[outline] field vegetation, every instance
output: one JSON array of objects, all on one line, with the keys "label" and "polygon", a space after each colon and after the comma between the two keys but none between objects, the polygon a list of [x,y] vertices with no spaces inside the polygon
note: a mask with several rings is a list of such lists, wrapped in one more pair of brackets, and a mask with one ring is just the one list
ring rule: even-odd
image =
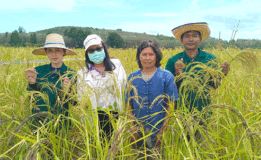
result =
[{"label": "field vegetation", "polygon": [[[189,113],[184,106],[178,106],[177,110],[172,109],[169,114],[168,119],[168,124],[162,138],[162,144],[160,148],[153,149],[144,148],[152,153],[152,158],[159,159],[233,159],[256,160],[261,159],[261,71],[260,65],[261,55],[261,49],[247,49],[241,50],[237,48],[228,48],[226,49],[205,49],[205,51],[212,53],[217,57],[219,65],[226,60],[230,63],[230,71],[227,76],[223,76],[221,84],[217,89],[211,89],[211,94],[212,104],[202,111],[211,110],[212,115],[207,121],[201,120],[206,123],[203,127],[199,125],[200,118],[195,119],[195,114],[202,114],[195,112]],[[55,115],[55,120],[42,127],[35,130],[29,127],[33,116],[40,116],[31,114],[31,110],[33,106],[30,97],[33,93],[26,90],[28,83],[24,75],[24,71],[30,67],[34,67],[47,63],[29,63],[30,60],[37,60],[48,59],[44,56],[36,56],[31,53],[36,48],[26,47],[15,48],[13,47],[0,47],[0,62],[17,61],[24,61],[24,63],[18,64],[7,63],[0,66],[0,159],[46,159],[50,155],[55,159],[123,159],[137,159],[138,154],[142,152],[147,159],[148,154],[143,150],[133,149],[132,144],[130,140],[133,132],[132,120],[127,115],[126,109],[124,104],[124,111],[119,114],[119,120],[113,121],[114,133],[110,140],[100,138],[97,118],[97,114],[90,109],[86,109],[82,102],[75,106],[70,106],[69,117],[72,123],[71,127],[68,132],[57,132],[49,128],[56,126],[62,115]],[[111,56],[120,60],[126,71],[127,75],[139,68],[135,60],[136,52],[136,48],[124,49],[120,49],[110,48],[109,52]],[[80,58],[77,60],[65,61],[66,65],[76,70],[80,70],[84,65],[84,49],[73,49],[79,55],[65,57],[65,59],[70,58]],[[163,56],[161,68],[165,68],[168,59],[172,56],[182,51],[182,48],[168,49],[162,48]],[[213,70],[205,69],[212,75],[222,72]],[[84,114],[87,117],[92,117],[93,123],[87,118],[82,122],[81,118]],[[201,135],[201,139],[194,135],[197,130]],[[191,85],[197,80],[191,80]],[[77,94],[71,96],[77,99]],[[189,141],[187,135],[191,135]],[[140,128],[141,132],[145,132]]]}]

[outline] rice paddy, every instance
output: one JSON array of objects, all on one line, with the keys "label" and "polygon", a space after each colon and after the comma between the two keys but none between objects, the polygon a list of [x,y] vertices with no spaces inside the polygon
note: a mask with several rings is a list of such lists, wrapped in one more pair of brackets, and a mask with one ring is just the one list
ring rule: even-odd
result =
[{"label": "rice paddy", "polygon": [[[152,149],[146,148],[138,150],[134,148],[131,139],[133,131],[132,122],[136,120],[131,119],[128,115],[124,104],[124,111],[119,113],[119,120],[111,120],[115,131],[110,139],[104,139],[100,137],[97,116],[97,109],[94,113],[91,108],[86,109],[85,104],[82,102],[75,106],[70,106],[69,115],[68,119],[72,121],[68,132],[59,132],[58,134],[54,128],[59,124],[59,120],[64,119],[63,115],[53,115],[55,120],[35,130],[30,127],[32,116],[39,116],[50,115],[47,113],[42,113],[38,115],[32,115],[31,110],[33,106],[32,101],[30,98],[33,93],[26,90],[28,83],[24,75],[24,71],[30,67],[34,67],[44,64],[48,62],[32,63],[28,61],[37,60],[47,60],[46,56],[36,56],[31,53],[35,48],[12,48],[0,47],[0,62],[5,62],[24,61],[25,63],[17,64],[7,63],[0,65],[0,155],[0,159],[32,159],[43,160],[48,158],[68,160],[71,159],[95,159],[104,160],[117,159],[122,160],[137,159],[141,158],[141,152],[144,158],[165,159],[242,159],[246,160],[261,159],[261,69],[260,65],[261,55],[261,50],[257,49],[246,49],[242,50],[235,48],[221,49],[212,49],[204,50],[215,55],[218,61],[218,66],[225,61],[230,62],[230,71],[228,75],[222,78],[220,86],[216,89],[211,89],[211,97],[212,103],[204,111],[210,109],[213,115],[206,121],[204,126],[199,125],[200,119],[194,119],[196,114],[202,115],[197,112],[189,113],[184,106],[179,106],[175,111],[173,105],[168,117],[168,124],[163,135],[161,147]],[[108,50],[111,57],[119,59],[125,69],[127,76],[132,72],[138,69],[138,65],[135,60],[136,54],[136,48],[124,49],[115,49],[113,48]],[[65,62],[66,65],[77,71],[85,65],[84,60],[84,49],[73,49],[78,55],[65,57],[65,59],[70,58],[75,58],[75,60]],[[183,51],[183,48],[169,49],[162,48],[163,58],[161,62],[161,68],[164,68],[169,58],[178,53]],[[208,70],[212,75],[221,70],[216,71]],[[141,128],[139,128],[142,133],[146,132]],[[200,139],[195,133],[200,133]],[[70,96],[77,98],[76,94]],[[150,151],[149,156],[145,150]],[[91,123],[89,117],[93,117]],[[82,119],[83,115],[88,118]],[[193,79],[190,84],[194,84]],[[89,104],[90,100],[85,100]],[[191,135],[189,140],[187,135]]]}]

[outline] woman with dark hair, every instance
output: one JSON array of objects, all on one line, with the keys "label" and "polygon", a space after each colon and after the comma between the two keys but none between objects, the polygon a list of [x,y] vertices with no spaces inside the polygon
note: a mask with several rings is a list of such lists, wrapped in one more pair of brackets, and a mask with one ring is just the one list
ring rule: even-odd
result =
[{"label": "woman with dark hair", "polygon": [[110,59],[108,51],[103,41],[98,35],[93,34],[86,37],[84,41],[85,51],[85,60],[86,66],[78,72],[78,97],[79,101],[87,104],[87,99],[90,99],[91,103],[91,106],[87,106],[98,110],[98,115],[101,127],[105,134],[106,135],[102,134],[103,138],[105,135],[109,138],[113,130],[112,125],[109,121],[109,115],[105,112],[109,108],[110,113],[116,115],[118,110],[123,110],[122,97],[122,89],[126,80],[126,74],[124,69],[121,63],[118,59]]},{"label": "woman with dark hair", "polygon": [[[138,63],[140,70],[134,71],[128,78],[128,84],[136,87],[137,96],[132,89],[126,96],[126,100],[129,104],[129,110],[130,114],[135,116],[143,125],[146,134],[152,133],[153,134],[146,139],[146,145],[150,148],[155,146],[159,144],[161,135],[163,131],[165,120],[163,120],[168,114],[170,103],[177,100],[178,96],[176,84],[174,82],[174,76],[170,72],[160,68],[160,62],[162,58],[162,54],[157,44],[151,41],[144,41],[137,49],[136,59]],[[143,135],[136,132],[134,135],[135,139],[137,139]],[[138,99],[134,98],[138,96]]]}]

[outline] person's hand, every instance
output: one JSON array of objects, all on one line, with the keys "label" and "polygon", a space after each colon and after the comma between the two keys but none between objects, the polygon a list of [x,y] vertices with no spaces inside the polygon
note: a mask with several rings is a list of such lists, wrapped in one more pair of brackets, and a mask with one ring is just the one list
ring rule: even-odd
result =
[{"label": "person's hand", "polygon": [[182,73],[184,63],[183,62],[183,58],[179,59],[175,64],[175,71],[176,75],[178,75]]},{"label": "person's hand", "polygon": [[37,73],[35,69],[33,68],[28,68],[25,72],[25,76],[29,83],[31,84],[35,84],[36,83]]},{"label": "person's hand", "polygon": [[222,71],[224,75],[227,75],[229,71],[230,67],[229,68],[230,64],[226,61],[223,63],[222,63],[220,67],[222,68]]},{"label": "person's hand", "polygon": [[89,107],[87,103],[84,104],[84,105],[87,110]]},{"label": "person's hand", "polygon": [[140,136],[136,129],[134,129],[132,139],[131,137],[131,142],[133,142],[139,139],[140,137]]},{"label": "person's hand", "polygon": [[[136,141],[141,138],[135,126],[133,125],[135,124],[132,125],[133,127],[130,131],[130,133],[132,133],[131,139],[131,143],[135,142]],[[135,148],[136,146],[137,148],[136,144],[137,143],[135,143],[131,146]]]},{"label": "person's hand", "polygon": [[63,89],[67,89],[68,92],[70,92],[70,87],[69,89],[70,83],[70,79],[68,77],[64,77],[63,79],[62,77],[63,83],[62,85]]},{"label": "person's hand", "polygon": [[162,136],[163,132],[163,129],[161,129],[158,133],[153,141],[155,142],[155,147],[160,147],[161,145]]}]

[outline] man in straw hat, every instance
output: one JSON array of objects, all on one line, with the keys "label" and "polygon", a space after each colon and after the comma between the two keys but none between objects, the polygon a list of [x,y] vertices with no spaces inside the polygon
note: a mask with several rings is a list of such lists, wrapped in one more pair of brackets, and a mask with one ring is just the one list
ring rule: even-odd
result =
[{"label": "man in straw hat", "polygon": [[[184,102],[182,104],[189,108],[190,112],[196,109],[200,111],[206,106],[210,104],[209,86],[216,88],[218,83],[217,83],[220,78],[220,73],[219,75],[216,69],[217,67],[217,62],[216,57],[212,54],[203,51],[198,48],[200,42],[204,41],[208,38],[210,34],[210,30],[207,23],[202,22],[198,23],[190,23],[176,27],[172,31],[177,40],[181,42],[186,50],[174,56],[169,59],[166,66],[166,70],[172,72],[176,77],[176,82],[179,92],[180,97],[180,102]],[[227,75],[229,68],[229,64],[225,61],[221,66],[223,74]]]},{"label": "man in straw hat", "polygon": [[[35,68],[28,68],[25,72],[25,76],[29,83],[28,90],[31,91],[38,91],[47,95],[48,95],[46,99],[42,94],[34,94],[35,101],[36,105],[32,110],[33,113],[36,113],[44,111],[49,111],[53,114],[63,114],[68,117],[68,108],[69,110],[68,103],[69,95],[68,93],[72,91],[72,85],[75,84],[75,78],[76,72],[66,66],[63,62],[63,57],[67,55],[75,55],[77,54],[65,46],[64,40],[62,36],[58,34],[53,33],[46,36],[45,46],[37,49],[32,52],[35,55],[46,55],[51,62],[50,64],[42,65]],[[36,118],[36,125],[40,125],[39,121],[49,121],[49,119],[43,118]],[[66,120],[62,123],[67,124]],[[61,126],[58,127],[61,128]]]}]

